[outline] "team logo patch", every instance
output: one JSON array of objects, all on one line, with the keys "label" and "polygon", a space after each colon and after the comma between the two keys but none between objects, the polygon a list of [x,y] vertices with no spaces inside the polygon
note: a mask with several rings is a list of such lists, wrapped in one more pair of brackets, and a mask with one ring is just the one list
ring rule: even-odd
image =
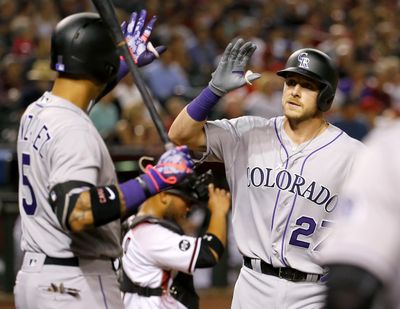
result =
[{"label": "team logo patch", "polygon": [[179,244],[179,247],[181,251],[187,251],[190,247],[190,242],[187,240],[181,240]]},{"label": "team logo patch", "polygon": [[299,64],[298,67],[305,68],[305,69],[309,69],[309,65],[310,59],[306,56],[309,55],[305,52],[301,53],[300,53],[298,57]]}]

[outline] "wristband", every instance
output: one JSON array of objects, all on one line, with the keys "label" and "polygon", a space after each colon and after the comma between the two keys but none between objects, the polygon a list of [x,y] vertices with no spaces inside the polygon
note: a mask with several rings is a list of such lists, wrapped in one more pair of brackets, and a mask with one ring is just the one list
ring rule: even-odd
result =
[{"label": "wristband", "polygon": [[120,64],[119,69],[117,73],[117,77],[116,77],[118,82],[124,78],[127,74],[129,70],[125,60],[121,55],[120,57]]},{"label": "wristband", "polygon": [[126,214],[130,215],[136,212],[137,212],[139,206],[147,199],[148,195],[146,195],[146,192],[139,181],[138,182],[138,178],[134,179],[132,179],[119,185],[119,187],[123,195],[125,201],[126,209]]},{"label": "wristband", "polygon": [[108,223],[118,219],[121,217],[119,195],[116,186],[112,185],[111,186],[99,187],[94,187],[89,191],[91,200],[93,219],[94,226],[97,227]]},{"label": "wristband", "polygon": [[202,121],[206,120],[211,111],[211,110],[221,97],[213,93],[207,86],[196,98],[191,101],[187,107],[187,112],[191,118],[197,121]]}]

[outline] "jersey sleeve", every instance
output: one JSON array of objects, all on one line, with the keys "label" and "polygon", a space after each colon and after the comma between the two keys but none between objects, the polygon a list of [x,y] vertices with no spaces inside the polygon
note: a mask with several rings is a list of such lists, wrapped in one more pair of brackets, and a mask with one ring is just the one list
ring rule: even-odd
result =
[{"label": "jersey sleeve", "polygon": [[[184,235],[180,235],[158,225],[148,225],[146,226],[137,228],[133,233],[135,240],[140,243],[148,256],[154,263],[154,264],[163,269],[181,271],[187,273],[193,273],[200,248],[200,244],[201,238],[197,238]],[[151,235],[149,232],[151,227]]]},{"label": "jersey sleeve", "polygon": [[95,138],[91,137],[90,130],[86,130],[79,127],[73,127],[57,137],[53,142],[52,152],[50,166],[50,182],[51,186],[71,180],[78,180],[87,182],[92,184],[96,184],[99,170],[101,157],[99,147],[96,143]]}]

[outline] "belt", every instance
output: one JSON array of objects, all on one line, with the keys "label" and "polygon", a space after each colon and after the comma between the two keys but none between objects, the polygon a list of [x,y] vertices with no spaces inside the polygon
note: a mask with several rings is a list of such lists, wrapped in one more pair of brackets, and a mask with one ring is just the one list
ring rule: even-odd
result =
[{"label": "belt", "polygon": [[78,267],[79,265],[79,261],[78,257],[64,258],[57,258],[46,256],[45,261],[44,259],[44,264],[48,265],[52,265],[69,266]]},{"label": "belt", "polygon": [[[272,275],[284,279],[295,282],[305,281],[312,282],[318,282],[322,275],[306,273],[292,268],[286,267],[280,268],[276,268],[260,259],[255,259],[248,257],[244,256],[244,266],[267,275]],[[257,263],[260,267],[256,267]]]}]

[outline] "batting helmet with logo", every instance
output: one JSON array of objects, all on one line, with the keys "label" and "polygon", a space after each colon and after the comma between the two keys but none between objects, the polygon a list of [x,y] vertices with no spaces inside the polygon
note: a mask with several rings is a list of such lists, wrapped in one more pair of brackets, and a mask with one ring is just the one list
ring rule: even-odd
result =
[{"label": "batting helmet with logo", "polygon": [[307,77],[318,82],[321,86],[317,101],[318,109],[323,112],[328,111],[334,98],[338,80],[338,74],[331,58],[321,51],[311,48],[306,48],[295,51],[289,58],[286,63],[285,69],[276,72],[279,76],[286,77],[288,73],[293,72]]},{"label": "batting helmet with logo", "polygon": [[57,25],[52,35],[51,44],[51,68],[56,71],[73,75],[77,75],[91,78],[102,83],[106,83],[112,80],[116,75],[119,68],[119,58],[114,41],[110,32],[97,13],[78,13],[69,16],[60,21]]}]

